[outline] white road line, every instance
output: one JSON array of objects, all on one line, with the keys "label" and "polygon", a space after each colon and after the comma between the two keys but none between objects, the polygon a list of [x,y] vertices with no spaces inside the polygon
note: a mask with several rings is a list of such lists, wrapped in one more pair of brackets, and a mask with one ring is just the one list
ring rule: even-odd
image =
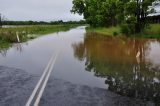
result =
[{"label": "white road line", "polygon": [[49,68],[53,60],[54,54],[53,55],[50,60],[49,63],[48,63],[46,68],[45,69],[45,70],[40,79],[32,93],[27,102],[25,106],[30,106],[33,99],[35,95],[38,90],[38,89],[40,86]]},{"label": "white road line", "polygon": [[45,88],[47,83],[52,71],[56,60],[58,56],[58,53],[57,53],[53,62],[50,68],[48,73],[42,86],[36,100],[35,101],[34,106],[38,106],[39,103]]}]

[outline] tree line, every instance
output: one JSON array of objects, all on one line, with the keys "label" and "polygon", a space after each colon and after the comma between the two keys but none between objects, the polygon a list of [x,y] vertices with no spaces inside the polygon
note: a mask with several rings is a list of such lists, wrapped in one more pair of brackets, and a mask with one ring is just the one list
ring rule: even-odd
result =
[{"label": "tree line", "polygon": [[3,25],[54,25],[67,24],[85,24],[85,21],[84,20],[76,21],[68,21],[64,22],[63,20],[55,21],[46,22],[44,21],[14,21],[2,20],[4,21],[0,21],[0,25],[2,26]]},{"label": "tree line", "polygon": [[89,24],[94,27],[104,27],[117,26],[117,25],[121,26],[121,31],[128,34],[130,33],[132,34],[141,32],[147,24],[148,23],[147,16],[149,12],[148,10],[148,6],[151,5],[154,0],[73,0],[73,6],[71,12],[73,13],[77,13],[84,16],[84,18],[88,24]]}]

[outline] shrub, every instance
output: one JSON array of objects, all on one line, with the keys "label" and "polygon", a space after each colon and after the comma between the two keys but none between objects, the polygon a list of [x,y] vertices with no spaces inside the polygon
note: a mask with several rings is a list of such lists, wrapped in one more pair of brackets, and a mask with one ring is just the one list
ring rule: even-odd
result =
[{"label": "shrub", "polygon": [[135,24],[122,24],[120,27],[121,34],[122,33],[127,35],[130,34],[134,34],[135,32]]},{"label": "shrub", "polygon": [[114,31],[113,34],[115,36],[119,35],[118,34],[118,32]]},{"label": "shrub", "polygon": [[120,29],[121,33],[126,34],[128,35],[129,33],[129,29],[127,24],[122,24],[120,27]]}]

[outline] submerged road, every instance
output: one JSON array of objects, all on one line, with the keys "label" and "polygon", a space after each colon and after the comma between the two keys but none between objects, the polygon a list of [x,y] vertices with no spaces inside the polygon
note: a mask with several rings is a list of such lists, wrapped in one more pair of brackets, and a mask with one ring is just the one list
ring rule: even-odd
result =
[{"label": "submerged road", "polygon": [[[40,78],[40,79],[37,84],[31,95],[28,100],[26,104],[26,106],[30,106],[33,101],[34,98],[35,96],[35,102],[34,105],[34,106],[38,106],[39,103],[42,95],[46,86],[47,83],[50,75],[52,71],[56,60],[58,55],[58,52],[55,56],[55,53],[51,58],[45,70],[44,71],[44,72]],[[36,92],[37,93],[37,97],[36,98],[35,95],[36,97]],[[38,91],[39,88],[39,93]],[[41,88],[40,86],[41,84]]]},{"label": "submerged road", "polygon": [[[90,72],[86,71],[85,65],[85,61],[81,61],[77,60],[77,57],[73,49],[73,45],[78,42],[84,42],[85,32],[85,27],[78,27],[66,32],[62,32],[46,35],[23,44],[19,45],[15,45],[7,50],[3,51],[3,55],[0,56],[0,106],[154,106],[153,102],[145,102],[141,100],[122,96],[119,95],[107,90],[107,86],[105,83],[105,78],[99,78],[94,75],[94,72]],[[59,52],[57,51],[62,50]]]}]

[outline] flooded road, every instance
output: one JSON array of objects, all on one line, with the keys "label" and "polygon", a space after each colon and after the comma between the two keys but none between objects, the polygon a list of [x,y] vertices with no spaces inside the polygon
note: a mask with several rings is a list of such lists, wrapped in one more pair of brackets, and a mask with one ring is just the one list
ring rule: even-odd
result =
[{"label": "flooded road", "polygon": [[[15,44],[7,50],[1,50],[0,61],[0,105],[3,106],[9,105],[16,106],[25,106],[28,99],[36,85],[53,53],[60,51],[59,55],[56,61],[50,77],[40,102],[40,106],[52,106],[50,105],[59,106],[107,106],[153,106],[160,105],[160,40],[150,39],[139,39],[114,37],[105,37],[92,33],[86,33],[85,27],[78,27],[66,32],[62,32],[46,35],[22,44]],[[139,51],[140,55],[136,59],[136,56]]]}]

